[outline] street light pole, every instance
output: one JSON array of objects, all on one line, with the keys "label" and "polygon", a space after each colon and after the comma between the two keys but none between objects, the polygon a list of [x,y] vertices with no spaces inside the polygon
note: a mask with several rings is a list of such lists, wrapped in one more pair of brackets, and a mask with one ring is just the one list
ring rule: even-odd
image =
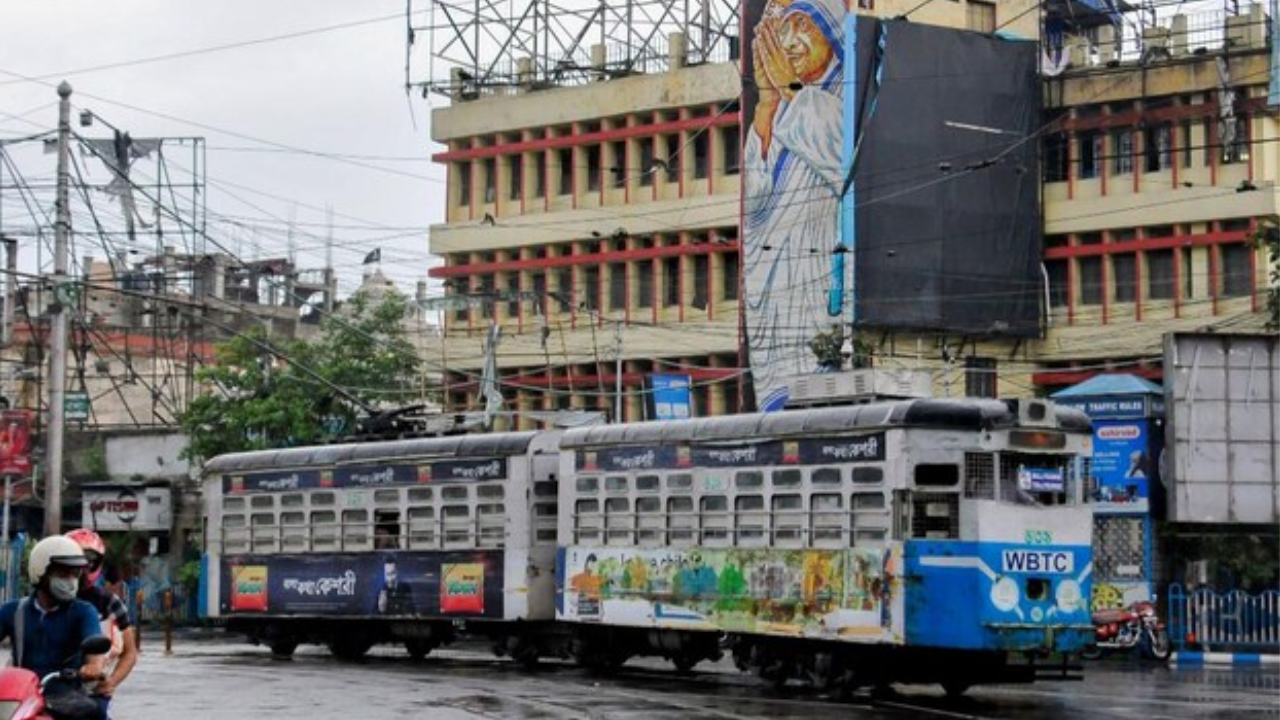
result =
[{"label": "street light pole", "polygon": [[71,223],[69,204],[70,110],[71,86],[64,80],[58,87],[59,103],[55,244],[52,309],[49,368],[47,444],[46,452],[47,472],[47,486],[45,496],[44,535],[49,536],[61,533],[61,493],[63,478],[63,446],[65,423],[64,411],[67,347],[67,297],[65,285],[67,280],[68,248]]}]

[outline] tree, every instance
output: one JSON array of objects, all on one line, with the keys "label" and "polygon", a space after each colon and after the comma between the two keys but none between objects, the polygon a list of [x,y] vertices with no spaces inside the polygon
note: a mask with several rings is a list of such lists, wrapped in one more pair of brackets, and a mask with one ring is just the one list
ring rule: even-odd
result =
[{"label": "tree", "polygon": [[291,446],[328,441],[354,428],[357,419],[377,410],[398,406],[419,398],[420,362],[402,324],[408,300],[393,290],[380,297],[361,291],[322,322],[320,337],[314,341],[270,339],[260,328],[241,333],[217,345],[214,364],[197,372],[197,378],[208,391],[194,398],[178,421],[191,440],[184,455],[197,461],[228,452]]},{"label": "tree", "polygon": [[820,368],[825,371],[838,371],[842,369],[846,360],[850,360],[852,369],[872,368],[873,345],[859,334],[855,332],[849,339],[849,347],[845,347],[846,341],[843,326],[833,324],[829,331],[817,332],[809,343],[809,348],[814,354]]}]

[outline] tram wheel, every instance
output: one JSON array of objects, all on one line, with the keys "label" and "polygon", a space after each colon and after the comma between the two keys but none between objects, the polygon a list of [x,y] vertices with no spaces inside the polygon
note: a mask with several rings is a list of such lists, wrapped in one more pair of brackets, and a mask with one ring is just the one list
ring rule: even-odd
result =
[{"label": "tram wheel", "polygon": [[430,641],[418,638],[411,638],[404,641],[405,648],[413,661],[419,662],[425,659],[435,647]]},{"label": "tram wheel", "polygon": [[373,643],[368,640],[361,638],[342,637],[332,639],[326,644],[332,655],[340,660],[350,662],[360,660],[369,651]]},{"label": "tram wheel", "polygon": [[942,687],[948,698],[958,698],[963,696],[971,686],[969,683],[962,681],[948,681],[942,683]]},{"label": "tram wheel", "polygon": [[280,659],[290,659],[296,650],[299,643],[295,640],[287,638],[279,638],[269,641],[268,646],[273,656]]}]

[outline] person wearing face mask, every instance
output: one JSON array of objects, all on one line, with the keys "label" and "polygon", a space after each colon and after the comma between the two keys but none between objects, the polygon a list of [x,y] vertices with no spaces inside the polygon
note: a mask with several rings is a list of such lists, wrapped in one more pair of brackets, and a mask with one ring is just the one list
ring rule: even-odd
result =
[{"label": "person wearing face mask", "polygon": [[104,698],[107,705],[117,688],[131,672],[138,659],[135,629],[132,625],[127,607],[118,596],[97,584],[103,573],[106,551],[105,543],[97,533],[87,528],[81,528],[67,533],[66,537],[74,541],[81,547],[88,564],[81,576],[77,598],[93,605],[99,616],[101,632],[112,641],[112,648],[107,654],[104,670],[108,678],[92,687],[92,694]]},{"label": "person wearing face mask", "polygon": [[[87,659],[81,656],[80,647],[85,639],[101,634],[97,613],[91,605],[76,599],[81,574],[88,563],[82,550],[76,542],[64,536],[59,535],[43,539],[33,547],[28,563],[28,575],[34,590],[29,597],[10,600],[0,607],[0,641],[10,640],[13,664],[30,670],[40,677],[67,667],[80,666],[81,677],[87,680],[101,680],[102,655]],[[17,647],[18,626],[21,622],[21,647]]]}]

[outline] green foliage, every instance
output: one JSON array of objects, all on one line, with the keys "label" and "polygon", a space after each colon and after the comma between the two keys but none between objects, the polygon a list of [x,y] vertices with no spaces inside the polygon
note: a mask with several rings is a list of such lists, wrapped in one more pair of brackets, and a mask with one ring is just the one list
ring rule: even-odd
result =
[{"label": "green foliage", "polygon": [[197,372],[197,378],[209,391],[193,399],[178,421],[191,440],[184,456],[197,461],[224,453],[316,443],[332,439],[331,427],[352,428],[366,408],[393,407],[415,400],[420,373],[416,350],[406,336],[403,321],[408,300],[402,295],[391,291],[380,299],[359,292],[345,304],[340,314],[330,314],[323,320],[321,336],[313,341],[284,341],[266,337],[261,329],[240,334],[218,345],[214,364]]},{"label": "green foliage", "polygon": [[816,333],[809,343],[809,348],[814,354],[820,367],[829,370],[841,370],[847,359],[852,361],[851,368],[856,369],[872,367],[873,344],[855,332],[851,339],[852,351],[851,357],[847,358],[843,355],[846,337],[842,325],[833,325],[829,331]]},{"label": "green foliage", "polygon": [[1271,330],[1280,330],[1280,220],[1272,218],[1260,222],[1254,235],[1254,242],[1256,246],[1266,250],[1268,257],[1268,280],[1266,309],[1267,315],[1267,328]]},{"label": "green foliage", "polygon": [[177,575],[177,583],[185,589],[189,596],[198,591],[201,572],[201,564],[199,560],[191,560],[184,563],[179,569]]}]

